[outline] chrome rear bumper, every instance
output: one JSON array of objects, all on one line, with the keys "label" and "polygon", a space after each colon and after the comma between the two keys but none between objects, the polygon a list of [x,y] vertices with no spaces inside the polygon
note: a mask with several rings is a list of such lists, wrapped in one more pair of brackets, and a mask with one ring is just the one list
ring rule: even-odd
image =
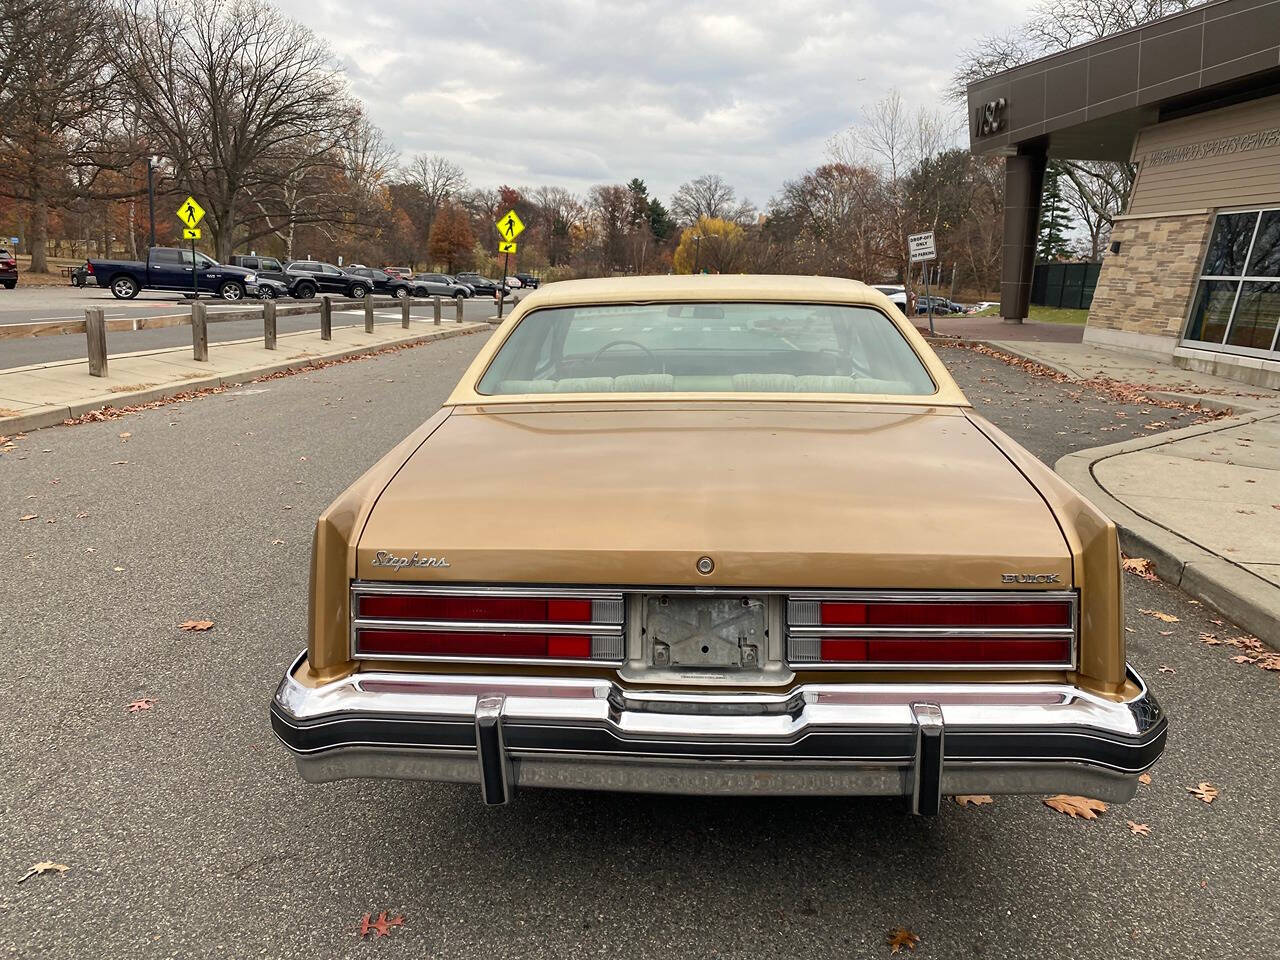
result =
[{"label": "chrome rear bumper", "polygon": [[1116,802],[1133,797],[1139,776],[1163,751],[1168,721],[1137,673],[1129,672],[1141,693],[1129,702],[1115,703],[1066,684],[963,683],[895,684],[807,684],[784,694],[689,691],[636,692],[607,681],[538,677],[495,677],[366,672],[312,688],[293,678],[302,656],[282,679],[271,704],[271,723],[305,779],[316,782],[355,778],[394,778],[479,783],[486,803],[506,803],[517,785],[680,794],[765,795],[902,795],[916,813],[935,813],[943,794],[1073,793]]}]

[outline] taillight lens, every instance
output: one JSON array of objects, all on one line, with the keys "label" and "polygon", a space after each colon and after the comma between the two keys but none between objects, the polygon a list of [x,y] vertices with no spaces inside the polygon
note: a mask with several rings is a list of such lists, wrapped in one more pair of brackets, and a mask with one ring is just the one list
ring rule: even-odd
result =
[{"label": "taillight lens", "polygon": [[620,663],[623,651],[623,604],[621,594],[587,591],[575,596],[540,590],[458,591],[356,584],[352,592],[353,626],[353,656],[360,657],[583,661]]},{"label": "taillight lens", "polygon": [[883,669],[898,666],[972,666],[977,668],[1066,667],[1073,665],[1076,630],[1076,595],[1056,592],[1042,596],[1019,594],[895,595],[820,597],[792,597],[788,604],[788,659],[794,664],[834,665]]}]

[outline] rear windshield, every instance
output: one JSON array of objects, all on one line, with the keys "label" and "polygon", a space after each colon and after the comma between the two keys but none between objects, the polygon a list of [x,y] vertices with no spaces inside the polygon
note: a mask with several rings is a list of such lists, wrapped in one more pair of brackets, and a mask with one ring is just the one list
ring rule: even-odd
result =
[{"label": "rear windshield", "polygon": [[523,318],[500,348],[477,387],[482,395],[565,393],[739,392],[928,395],[937,391],[924,366],[893,322],[875,308],[858,306],[788,303],[694,303],[582,306],[537,310]]}]

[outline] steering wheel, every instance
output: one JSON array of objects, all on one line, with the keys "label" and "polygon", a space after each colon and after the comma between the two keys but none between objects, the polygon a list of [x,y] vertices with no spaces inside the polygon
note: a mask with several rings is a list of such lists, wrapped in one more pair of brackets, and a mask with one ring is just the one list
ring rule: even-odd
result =
[{"label": "steering wheel", "polygon": [[660,369],[660,364],[656,356],[649,349],[639,342],[632,340],[614,340],[604,345],[596,351],[592,358],[592,362],[596,362],[608,351],[615,347],[622,346],[632,346],[637,348],[644,353],[654,366]]},{"label": "steering wheel", "polygon": [[853,375],[860,375],[871,378],[873,375],[872,371],[855,355],[851,352],[847,353],[836,349],[828,348],[821,348],[819,352],[832,355],[839,360],[847,361]]}]

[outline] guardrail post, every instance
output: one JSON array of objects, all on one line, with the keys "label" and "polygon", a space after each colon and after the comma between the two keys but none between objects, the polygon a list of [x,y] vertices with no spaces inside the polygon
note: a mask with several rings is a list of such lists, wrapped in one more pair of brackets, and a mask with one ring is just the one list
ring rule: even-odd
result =
[{"label": "guardrail post", "polygon": [[407,296],[401,302],[401,308],[402,314],[401,319],[402,327],[407,330],[410,326],[411,316],[411,297]]},{"label": "guardrail post", "polygon": [[325,341],[332,340],[332,308],[331,303],[328,297],[321,296],[320,301],[320,338]]},{"label": "guardrail post", "polygon": [[442,318],[442,298],[438,295],[432,297],[433,305],[433,323],[436,325],[440,325]]},{"label": "guardrail post", "polygon": [[372,291],[364,298],[365,330],[366,333],[374,333],[374,309]]},{"label": "guardrail post", "polygon": [[108,369],[105,322],[103,307],[85,308],[85,324],[86,328],[89,374],[96,377],[107,377]]},{"label": "guardrail post", "polygon": [[456,323],[463,323],[463,310],[464,298],[459,296],[460,297],[455,298],[456,314]]},{"label": "guardrail post", "polygon": [[208,343],[206,305],[197,299],[193,299],[191,309],[191,321],[193,341],[193,356],[196,361],[208,361]]},{"label": "guardrail post", "polygon": [[265,300],[263,304],[264,334],[264,349],[275,350],[277,346],[277,323],[276,304],[274,300]]}]

